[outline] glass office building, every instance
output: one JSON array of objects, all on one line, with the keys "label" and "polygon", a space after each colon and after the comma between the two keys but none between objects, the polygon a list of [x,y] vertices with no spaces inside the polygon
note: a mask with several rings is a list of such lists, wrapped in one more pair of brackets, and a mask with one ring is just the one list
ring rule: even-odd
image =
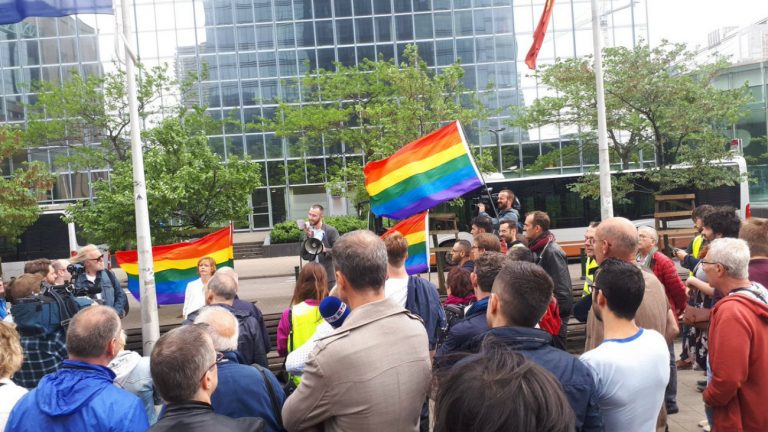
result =
[{"label": "glass office building", "polygon": [[[301,104],[300,77],[316,68],[332,69],[334,62],[350,65],[380,56],[398,61],[407,44],[416,44],[427,65],[435,72],[459,60],[465,70],[464,84],[490,108],[500,110],[500,115],[475,126],[467,138],[471,144],[491,153],[506,174],[517,172],[541,154],[564,145],[557,130],[517,130],[505,125],[513,107],[528,103],[547,93],[523,63],[545,1],[477,0],[136,0],[133,5],[137,33],[135,42],[142,62],[147,65],[166,64],[178,78],[207,68],[207,75],[197,84],[193,102],[207,106],[209,114],[217,118],[233,116],[246,123],[260,117],[274,117],[278,99]],[[3,72],[0,111],[4,121],[24,121],[24,111],[18,104],[35,100],[28,87],[8,85],[14,76],[27,82],[34,79],[63,80],[72,68],[84,74],[100,73],[116,68],[114,44],[115,18],[106,14],[59,18],[31,18],[20,24],[0,27],[0,68]],[[273,133],[229,126],[209,138],[212,148],[225,158],[235,154],[261,164],[263,186],[252,193],[252,213],[238,228],[261,229],[290,218],[301,217],[311,202],[328,202],[335,213],[350,211],[342,200],[334,200],[324,189],[329,163],[343,164],[350,159],[362,161],[362,155],[329,156],[324,150],[311,154],[300,153],[290,140],[278,138]],[[590,0],[557,1],[545,41],[539,55],[538,64],[552,63],[557,57],[583,56],[592,52]],[[632,46],[648,38],[646,3],[613,0],[602,2],[601,24],[605,45]],[[91,183],[107,175],[102,172],[77,173],[55,164],[55,157],[67,148],[31,149],[15,159],[45,160],[62,179],[44,204],[58,204],[89,197]],[[33,60],[17,48],[36,44],[53,54]],[[160,103],[179,103],[177,94],[164,95]],[[503,128],[498,149],[495,136],[487,130]],[[6,175],[13,167],[12,162],[2,169]]]}]

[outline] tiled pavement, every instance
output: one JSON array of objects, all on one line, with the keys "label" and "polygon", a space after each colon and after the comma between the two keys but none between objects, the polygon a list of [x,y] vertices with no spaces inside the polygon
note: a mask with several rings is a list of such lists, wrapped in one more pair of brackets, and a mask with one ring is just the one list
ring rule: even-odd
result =
[{"label": "tiled pavement", "polygon": [[[704,372],[697,370],[684,370],[678,372],[678,393],[677,398],[680,411],[676,414],[668,416],[668,424],[670,432],[699,432],[703,430],[698,427],[698,423],[705,418],[701,393],[696,390],[696,381],[705,379]],[[679,341],[675,346],[675,352],[679,356],[681,347]]]}]

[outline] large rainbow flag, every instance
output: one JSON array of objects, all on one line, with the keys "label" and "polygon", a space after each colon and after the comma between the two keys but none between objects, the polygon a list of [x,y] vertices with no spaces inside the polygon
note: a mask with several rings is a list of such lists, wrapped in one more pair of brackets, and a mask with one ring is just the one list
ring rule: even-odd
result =
[{"label": "large rainbow flag", "polygon": [[408,243],[408,256],[405,263],[407,274],[412,275],[427,272],[429,259],[427,238],[428,228],[428,212],[423,212],[401,221],[381,236],[382,240],[397,231],[404,236]]},{"label": "large rainbow flag", "polygon": [[482,185],[480,174],[471,156],[459,122],[454,122],[415,141],[408,144],[386,159],[368,163],[364,168],[365,178],[365,186],[371,198],[371,209],[375,215],[400,220],[467,193]]},{"label": "large rainbow flag", "polygon": [[[232,227],[230,226],[196,240],[185,243],[158,246],[152,247],[153,255],[157,300],[159,305],[184,303],[186,285],[199,277],[197,270],[197,263],[200,258],[210,256],[215,260],[217,267],[224,266],[233,267],[233,250]],[[116,252],[116,259],[118,264],[128,275],[128,287],[135,299],[140,300],[138,274],[138,255],[136,250]]]}]

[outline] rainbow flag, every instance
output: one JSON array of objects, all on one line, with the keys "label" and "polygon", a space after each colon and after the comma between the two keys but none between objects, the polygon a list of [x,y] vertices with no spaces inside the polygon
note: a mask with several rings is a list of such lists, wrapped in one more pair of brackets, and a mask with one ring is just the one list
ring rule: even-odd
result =
[{"label": "rainbow flag", "polygon": [[371,210],[376,215],[400,220],[462,195],[475,189],[482,185],[480,174],[471,156],[459,122],[454,122],[417,140],[408,144],[386,159],[368,163],[364,168],[365,186],[371,198]]},{"label": "rainbow flag", "polygon": [[427,238],[428,228],[428,212],[423,212],[401,221],[381,236],[382,240],[397,231],[404,236],[408,243],[408,256],[405,263],[407,274],[412,275],[427,272],[429,259]]},{"label": "rainbow flag", "polygon": [[[187,284],[192,281],[199,278],[197,271],[197,263],[200,258],[210,256],[215,260],[217,267],[226,266],[233,267],[233,250],[232,227],[230,226],[190,242],[152,247],[157,298],[157,302],[162,305],[183,303]],[[115,252],[118,265],[128,274],[128,287],[135,299],[140,300],[138,274],[138,255],[136,250]]]}]

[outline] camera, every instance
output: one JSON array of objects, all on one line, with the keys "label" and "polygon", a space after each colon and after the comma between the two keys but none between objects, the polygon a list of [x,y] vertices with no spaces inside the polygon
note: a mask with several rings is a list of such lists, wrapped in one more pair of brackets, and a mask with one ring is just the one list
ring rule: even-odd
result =
[{"label": "camera", "polygon": [[70,264],[67,266],[67,270],[70,274],[71,276],[71,280],[75,280],[76,279],[82,274],[85,272],[85,268],[83,264],[76,263],[74,264]]}]

